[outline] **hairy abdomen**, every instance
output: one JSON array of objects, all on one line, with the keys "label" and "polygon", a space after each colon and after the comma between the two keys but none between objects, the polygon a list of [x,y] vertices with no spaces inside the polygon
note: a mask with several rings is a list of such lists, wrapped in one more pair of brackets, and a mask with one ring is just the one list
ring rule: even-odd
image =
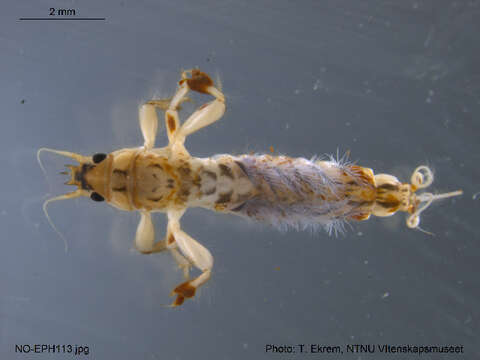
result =
[{"label": "hairy abdomen", "polygon": [[245,155],[234,158],[235,163],[239,166],[251,183],[255,194],[234,208],[230,208],[231,212],[273,225],[279,228],[286,228],[290,227],[300,229],[322,225],[329,231],[333,229],[338,230],[338,225],[348,218],[360,220],[368,216],[374,204],[375,196],[375,190],[373,173],[363,168],[333,161],[313,161],[302,158],[291,158],[283,156],[274,157],[267,155]]}]

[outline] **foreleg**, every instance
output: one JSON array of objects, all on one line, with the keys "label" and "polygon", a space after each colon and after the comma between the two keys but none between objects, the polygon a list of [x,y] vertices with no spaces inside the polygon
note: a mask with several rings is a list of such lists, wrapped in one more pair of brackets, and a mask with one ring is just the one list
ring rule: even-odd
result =
[{"label": "foreleg", "polygon": [[155,232],[150,212],[146,211],[141,211],[141,218],[137,228],[135,240],[136,249],[140,252],[145,254],[149,254],[166,250],[167,246],[166,239],[161,240],[155,243]]}]

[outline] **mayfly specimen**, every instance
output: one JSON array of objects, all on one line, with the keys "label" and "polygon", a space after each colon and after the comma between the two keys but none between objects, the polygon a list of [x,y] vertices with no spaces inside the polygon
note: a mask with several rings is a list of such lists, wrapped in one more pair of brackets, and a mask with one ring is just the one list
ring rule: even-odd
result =
[{"label": "mayfly specimen", "polygon": [[[143,147],[121,149],[108,154],[99,153],[89,157],[70,152],[42,148],[37,152],[48,151],[72,158],[78,162],[78,166],[68,165],[71,177],[67,184],[78,186],[76,191],[47,200],[44,204],[45,214],[47,205],[53,201],[87,196],[96,201],[106,201],[116,208],[127,211],[139,210],[141,216],[135,238],[136,249],[147,255],[169,249],[188,279],[172,291],[176,298],[172,306],[181,305],[185,299],[194,297],[196,290],[210,278],[213,264],[213,257],[207,249],[181,229],[180,219],[188,207],[201,207],[221,212],[239,215],[282,228],[302,229],[322,226],[329,232],[341,230],[344,222],[350,220],[366,220],[372,215],[384,217],[402,211],[409,213],[406,226],[419,229],[420,215],[434,200],[460,195],[461,191],[435,195],[430,193],[415,194],[417,190],[428,187],[433,181],[433,172],[426,166],[419,166],[413,173],[410,183],[401,183],[394,175],[374,174],[372,170],[341,160],[321,160],[265,155],[218,155],[208,158],[196,158],[191,156],[184,146],[186,137],[220,119],[226,110],[224,95],[207,74],[197,69],[182,72],[177,91],[172,100],[150,100],[139,108],[139,121],[144,140]],[[189,90],[212,95],[215,99],[196,110],[184,123],[180,124],[178,111]],[[163,148],[154,148],[158,122],[156,108],[164,109],[169,145]],[[151,212],[167,213],[168,223],[164,239],[156,242]],[[197,278],[190,279],[188,274],[192,265],[202,272]]]}]

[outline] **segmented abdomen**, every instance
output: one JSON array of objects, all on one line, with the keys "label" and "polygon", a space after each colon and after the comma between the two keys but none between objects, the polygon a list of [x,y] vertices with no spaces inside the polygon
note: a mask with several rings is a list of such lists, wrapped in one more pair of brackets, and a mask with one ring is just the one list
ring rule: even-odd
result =
[{"label": "segmented abdomen", "polygon": [[231,211],[238,214],[284,229],[291,227],[297,229],[313,228],[323,225],[328,231],[341,229],[343,221],[349,218],[353,218],[358,220],[368,216],[374,203],[375,191],[373,173],[367,169],[334,161],[319,161],[281,156],[275,157],[267,155],[243,155],[235,158],[235,162],[240,166],[256,190],[253,196]]}]

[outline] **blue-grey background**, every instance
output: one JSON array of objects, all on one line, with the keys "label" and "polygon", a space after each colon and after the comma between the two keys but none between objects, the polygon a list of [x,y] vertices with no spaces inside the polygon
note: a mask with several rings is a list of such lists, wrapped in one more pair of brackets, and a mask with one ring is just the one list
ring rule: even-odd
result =
[{"label": "blue-grey background", "polygon": [[[480,78],[479,63],[480,1],[399,0],[271,1],[3,1],[0,16],[1,201],[0,290],[0,357],[28,359],[40,356],[15,354],[15,344],[86,344],[93,359],[214,359],[287,358],[277,354],[265,354],[265,345],[323,344],[327,345],[370,344],[464,345],[466,355],[425,356],[421,359],[480,358],[479,219],[479,152]],[[168,293],[183,277],[169,254],[142,256],[132,249],[139,214],[121,212],[85,198],[50,205],[51,217],[70,245],[66,254],[61,239],[48,224],[40,208],[46,197],[70,191],[59,172],[71,160],[53,155],[43,156],[49,177],[45,179],[34,157],[37,149],[44,146],[89,154],[143,144],[137,120],[138,105],[151,98],[172,96],[181,69],[197,67],[221,78],[229,106],[224,119],[188,138],[187,147],[194,156],[208,156],[218,153],[268,152],[271,145],[276,153],[303,157],[349,151],[358,164],[408,180],[416,165],[427,164],[435,170],[434,192],[465,190],[463,197],[441,201],[422,216],[421,226],[437,236],[406,229],[404,214],[352,224],[344,236],[330,237],[323,232],[280,232],[236,218],[191,208],[182,219],[184,229],[210,249],[215,258],[214,275],[196,299],[175,310],[161,306],[172,301]],[[78,16],[107,17],[106,21],[18,21],[20,17],[48,17],[50,7],[76,10]],[[290,357],[371,359],[400,358],[379,354],[295,355]],[[164,235],[165,219],[155,215],[157,234]],[[166,143],[163,132],[156,141],[159,147]],[[209,98],[195,96],[197,107]],[[182,119],[196,106],[186,106]]]}]

